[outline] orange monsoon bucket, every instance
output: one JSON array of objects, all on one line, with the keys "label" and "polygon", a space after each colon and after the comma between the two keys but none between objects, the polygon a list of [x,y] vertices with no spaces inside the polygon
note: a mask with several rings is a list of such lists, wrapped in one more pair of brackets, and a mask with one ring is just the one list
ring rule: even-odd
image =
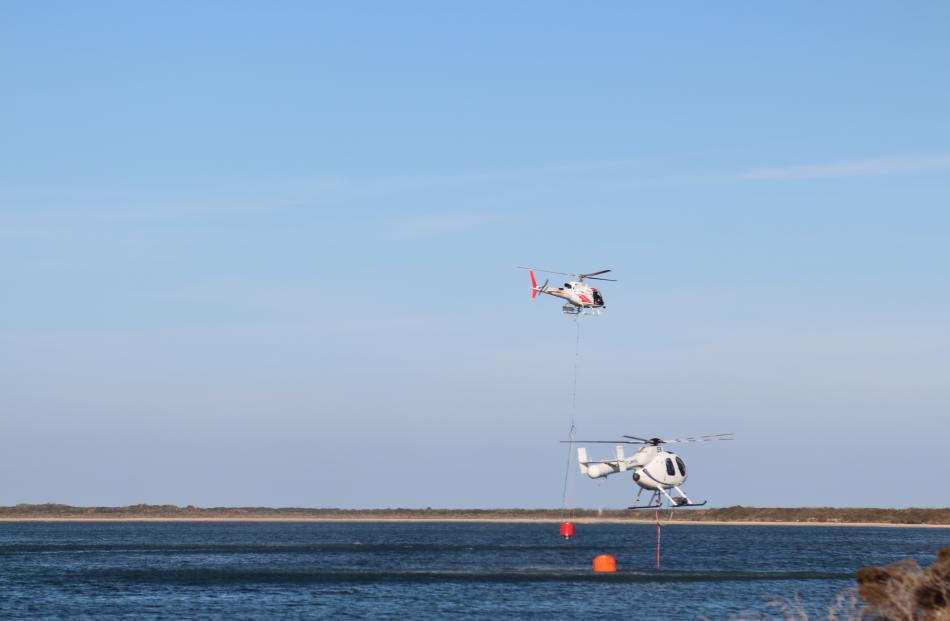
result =
[{"label": "orange monsoon bucket", "polygon": [[593,571],[599,573],[607,573],[616,571],[616,559],[611,555],[607,554],[603,554],[593,558]]}]

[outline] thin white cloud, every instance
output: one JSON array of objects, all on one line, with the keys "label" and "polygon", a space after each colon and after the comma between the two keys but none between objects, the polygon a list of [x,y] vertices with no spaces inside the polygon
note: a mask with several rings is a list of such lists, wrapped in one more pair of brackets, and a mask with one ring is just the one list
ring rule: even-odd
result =
[{"label": "thin white cloud", "polygon": [[[454,189],[472,185],[524,181],[528,182],[566,175],[581,179],[591,173],[612,173],[613,181],[601,180],[614,188],[681,185],[832,180],[950,172],[950,153],[925,156],[893,156],[785,166],[763,166],[728,172],[689,174],[636,174],[639,167],[650,162],[649,158],[575,163],[556,166],[455,174],[379,177],[315,176],[309,179],[287,180],[272,187],[242,187],[213,190],[179,196],[144,196],[134,193],[36,189],[0,192],[0,202],[14,206],[0,212],[0,237],[33,237],[52,227],[47,216],[56,214],[55,227],[61,228],[93,218],[111,222],[149,220],[234,213],[261,213],[290,210],[341,208],[396,195]],[[472,212],[449,212],[413,216],[389,223],[396,234],[411,237],[457,232],[485,225],[488,216]],[[37,216],[45,220],[35,227]]]},{"label": "thin white cloud", "polygon": [[485,225],[497,219],[497,215],[487,213],[467,212],[438,212],[412,216],[396,221],[393,229],[398,236],[411,238],[424,237],[458,233],[474,229]]},{"label": "thin white cloud", "polygon": [[350,179],[347,184],[340,184],[340,193],[346,192],[347,198],[367,198],[391,195],[396,193],[429,190],[437,188],[496,182],[513,181],[562,175],[580,175],[593,172],[629,168],[638,163],[632,160],[616,160],[568,164],[545,167],[508,170],[437,175],[416,175],[385,177],[370,179]]},{"label": "thin white cloud", "polygon": [[950,155],[937,155],[920,157],[889,157],[792,166],[754,168],[738,172],[677,177],[669,180],[683,182],[702,183],[760,181],[789,181],[839,179],[900,175],[950,171]]}]

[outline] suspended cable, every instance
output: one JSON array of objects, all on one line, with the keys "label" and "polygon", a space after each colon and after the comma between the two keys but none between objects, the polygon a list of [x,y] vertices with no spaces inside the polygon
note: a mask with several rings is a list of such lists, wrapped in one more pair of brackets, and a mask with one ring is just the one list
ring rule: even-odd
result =
[{"label": "suspended cable", "polygon": [[575,346],[574,367],[573,388],[572,399],[572,426],[574,422],[574,416],[576,412],[576,400],[577,388],[578,368],[579,352],[580,330],[580,324],[576,316],[573,321],[574,321],[576,328],[576,339]]},{"label": "suspended cable", "polygon": [[661,522],[662,498],[659,491],[656,494],[657,501],[655,518],[656,516],[656,538],[655,561],[655,570],[660,572],[661,566]]},{"label": "suspended cable", "polygon": [[565,473],[561,513],[562,521],[566,519],[573,520],[575,513],[574,490],[574,476],[572,476],[572,466],[575,454],[575,447],[574,442],[576,429],[575,420],[576,422],[577,400],[576,402],[580,338],[580,324],[577,317],[573,318],[576,327],[575,350],[573,369],[572,402],[567,459]]},{"label": "suspended cable", "polygon": [[[573,500],[573,479],[571,476],[571,469],[573,461],[575,432],[575,427],[572,419],[569,435],[568,451],[565,472],[563,493],[562,500],[561,517],[562,521],[568,517],[573,518],[573,514],[574,510],[573,506],[568,507],[568,499]],[[566,515],[570,510],[570,516]]]}]

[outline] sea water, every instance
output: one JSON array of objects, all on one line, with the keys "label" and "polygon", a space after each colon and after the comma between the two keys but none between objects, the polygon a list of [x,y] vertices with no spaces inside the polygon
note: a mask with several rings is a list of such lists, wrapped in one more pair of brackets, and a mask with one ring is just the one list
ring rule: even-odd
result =
[{"label": "sea water", "polygon": [[[662,529],[662,571],[655,571],[655,527],[647,524],[579,524],[573,541],[560,540],[556,524],[409,522],[14,522],[0,524],[0,619],[397,619],[402,621],[432,619],[752,619],[783,618],[772,602],[783,600],[821,617],[839,594],[852,587],[856,569],[907,558],[929,565],[939,548],[950,545],[950,530],[816,526],[670,525]],[[602,552],[616,556],[619,566],[616,574],[592,574],[591,559]]]}]

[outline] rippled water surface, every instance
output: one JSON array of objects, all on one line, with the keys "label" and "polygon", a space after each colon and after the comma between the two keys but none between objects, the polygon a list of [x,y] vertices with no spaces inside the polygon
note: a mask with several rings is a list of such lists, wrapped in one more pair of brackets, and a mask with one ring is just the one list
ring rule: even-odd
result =
[{"label": "rippled water surface", "polygon": [[[929,565],[939,547],[950,546],[950,530],[831,527],[723,526],[670,525],[663,529],[663,570],[654,571],[654,527],[647,525],[578,525],[576,540],[566,543],[557,537],[557,525],[476,523],[327,523],[303,522],[183,523],[0,523],[0,618],[191,619],[445,619],[540,619],[583,618],[698,619],[771,618],[770,600],[793,598],[808,610],[824,610],[849,586],[856,568],[909,557]],[[590,572],[592,557],[607,552],[617,557],[619,572],[609,576]]]}]

